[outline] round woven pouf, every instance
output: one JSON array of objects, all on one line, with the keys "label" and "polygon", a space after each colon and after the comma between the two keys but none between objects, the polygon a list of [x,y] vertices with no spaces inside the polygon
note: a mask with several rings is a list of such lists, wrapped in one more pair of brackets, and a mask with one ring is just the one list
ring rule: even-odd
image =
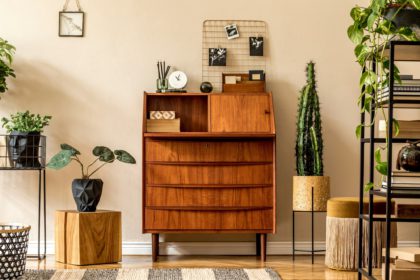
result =
[{"label": "round woven pouf", "polygon": [[31,227],[19,224],[0,224],[0,279],[14,279],[19,277],[23,275],[25,271],[26,262],[26,258],[28,247],[29,233]]},{"label": "round woven pouf", "polygon": [[[327,204],[326,239],[326,251],[325,260],[326,266],[332,269],[353,271],[357,269],[358,265],[358,255],[359,199],[355,197],[337,197],[329,200]],[[386,229],[385,222],[373,222],[373,239],[372,262],[374,268],[381,268],[381,263],[382,249],[386,239]],[[363,266],[366,266],[368,262],[368,223],[364,220],[363,227],[363,242],[362,246],[363,256]],[[375,197],[374,202],[374,214],[386,214],[386,199]],[[396,247],[397,243],[397,227],[396,223],[391,223],[391,247]],[[368,214],[368,198],[364,198],[364,213]],[[395,205],[392,201],[392,210]]]}]

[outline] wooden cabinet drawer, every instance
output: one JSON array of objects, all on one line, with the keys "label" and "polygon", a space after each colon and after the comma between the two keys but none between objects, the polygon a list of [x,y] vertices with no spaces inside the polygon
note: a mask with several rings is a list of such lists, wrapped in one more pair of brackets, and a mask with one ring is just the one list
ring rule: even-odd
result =
[{"label": "wooden cabinet drawer", "polygon": [[273,209],[226,211],[214,211],[168,210],[159,210],[146,208],[145,217],[145,231],[161,230],[172,231],[183,230],[181,231],[208,230],[210,231],[215,230],[237,231],[252,230],[273,230]]},{"label": "wooden cabinet drawer", "polygon": [[169,141],[165,140],[161,141],[157,140],[146,139],[146,162],[166,161],[173,162],[272,162],[273,158],[273,141],[249,141],[245,142],[237,141],[225,141],[221,142],[203,141]]},{"label": "wooden cabinet drawer", "polygon": [[227,185],[256,184],[272,184],[273,180],[273,164],[267,164],[233,165],[223,165],[211,166],[174,164],[160,164],[146,163],[146,184],[159,185],[161,184],[166,185],[174,184],[191,185],[202,185],[223,184]]},{"label": "wooden cabinet drawer", "polygon": [[161,206],[198,207],[273,207],[273,190],[272,186],[264,187],[247,187],[217,188],[213,187],[207,188],[196,188],[174,187],[170,187],[146,186],[146,206]]}]

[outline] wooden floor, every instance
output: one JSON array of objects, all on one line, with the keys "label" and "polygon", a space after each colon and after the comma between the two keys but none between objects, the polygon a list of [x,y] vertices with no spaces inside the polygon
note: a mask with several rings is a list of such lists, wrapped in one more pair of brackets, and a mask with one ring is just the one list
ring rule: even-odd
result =
[{"label": "wooden floor", "polygon": [[[46,260],[40,261],[32,260],[28,260],[27,265],[27,269],[98,269],[121,268],[158,268],[189,267],[241,267],[252,268],[267,267],[274,268],[284,280],[291,279],[319,279],[350,280],[357,279],[357,273],[353,272],[344,272],[331,270],[325,267],[324,262],[324,256],[316,256],[314,265],[311,264],[311,258],[308,256],[301,256],[297,257],[295,262],[293,262],[291,256],[268,256],[266,262],[262,263],[257,257],[245,256],[160,256],[158,262],[152,264],[150,256],[124,256],[122,262],[117,264],[90,266],[74,266],[61,264],[55,262],[54,256],[48,256]],[[376,276],[381,271],[375,271]]]}]

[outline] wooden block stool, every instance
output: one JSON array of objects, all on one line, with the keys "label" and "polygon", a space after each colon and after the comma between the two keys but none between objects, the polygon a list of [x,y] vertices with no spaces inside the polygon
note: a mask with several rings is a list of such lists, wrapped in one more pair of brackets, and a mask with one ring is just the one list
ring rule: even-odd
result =
[{"label": "wooden block stool", "polygon": [[[330,199],[327,204],[326,241],[326,253],[325,260],[326,266],[332,269],[353,271],[358,269],[358,248],[359,206],[359,199],[355,197],[339,197]],[[385,245],[386,235],[386,227],[384,222],[374,222],[373,227],[373,240],[372,259],[373,267],[380,268],[381,264],[382,249]],[[364,220],[363,227],[363,266],[367,266],[368,260],[368,223]],[[375,214],[386,214],[386,199],[375,197],[373,209]],[[397,243],[397,227],[396,223],[391,223],[391,247],[396,247]],[[368,213],[369,198],[364,198],[364,214]],[[391,209],[395,209],[394,201]]]},{"label": "wooden block stool", "polygon": [[58,210],[55,216],[55,249],[56,261],[63,263],[74,265],[86,265],[112,263],[120,262],[122,257],[121,215],[121,212],[113,211],[99,210],[95,212],[86,212],[68,211]]}]

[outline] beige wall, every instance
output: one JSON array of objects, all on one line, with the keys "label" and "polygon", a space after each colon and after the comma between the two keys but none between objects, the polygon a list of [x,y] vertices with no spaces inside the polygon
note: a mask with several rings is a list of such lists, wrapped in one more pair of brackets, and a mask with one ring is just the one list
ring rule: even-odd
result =
[{"label": "beige wall", "polygon": [[[0,102],[0,116],[24,109],[54,116],[51,125],[45,132],[48,137],[48,157],[58,151],[58,143],[67,142],[79,148],[87,158],[93,146],[99,144],[126,149],[141,160],[141,137],[142,91],[154,89],[156,60],[163,59],[188,73],[190,79],[189,90],[196,91],[201,80],[201,23],[207,19],[256,19],[266,21],[269,30],[268,55],[270,59],[268,87],[274,94],[278,137],[278,232],[271,240],[286,241],[291,239],[291,185],[294,168],[295,117],[298,92],[304,82],[304,64],[311,59],[316,60],[325,140],[325,172],[332,177],[332,196],[356,195],[358,188],[358,143],[354,135],[354,129],[358,120],[358,110],[355,104],[357,98],[359,69],[354,60],[352,46],[346,36],[346,29],[350,21],[348,14],[352,6],[366,1],[347,0],[297,1],[263,0],[258,1],[220,0],[205,1],[181,0],[176,1],[146,0],[80,0],[87,14],[86,37],[82,39],[61,38],[57,36],[58,13],[64,1],[50,0],[0,0],[0,37],[6,38],[17,47],[15,66],[18,78],[10,82],[10,91]],[[148,236],[141,235],[141,165],[131,166],[116,164],[103,169],[99,175],[106,182],[100,208],[119,209],[123,212],[123,237],[125,241],[149,241]],[[26,173],[2,172],[0,176],[0,220],[19,221],[36,225],[36,176]],[[48,221],[49,239],[52,240],[54,209],[75,208],[70,189],[71,180],[78,175],[78,168],[74,165],[64,171],[48,171]],[[308,225],[303,218],[298,226],[299,239],[309,239]],[[320,217],[317,239],[323,239],[324,223]],[[219,236],[218,240],[243,240],[249,237]],[[194,236],[194,240],[210,240],[208,236]],[[410,240],[416,239],[406,231],[402,236]],[[183,236],[174,236],[169,240],[182,240]]]}]

